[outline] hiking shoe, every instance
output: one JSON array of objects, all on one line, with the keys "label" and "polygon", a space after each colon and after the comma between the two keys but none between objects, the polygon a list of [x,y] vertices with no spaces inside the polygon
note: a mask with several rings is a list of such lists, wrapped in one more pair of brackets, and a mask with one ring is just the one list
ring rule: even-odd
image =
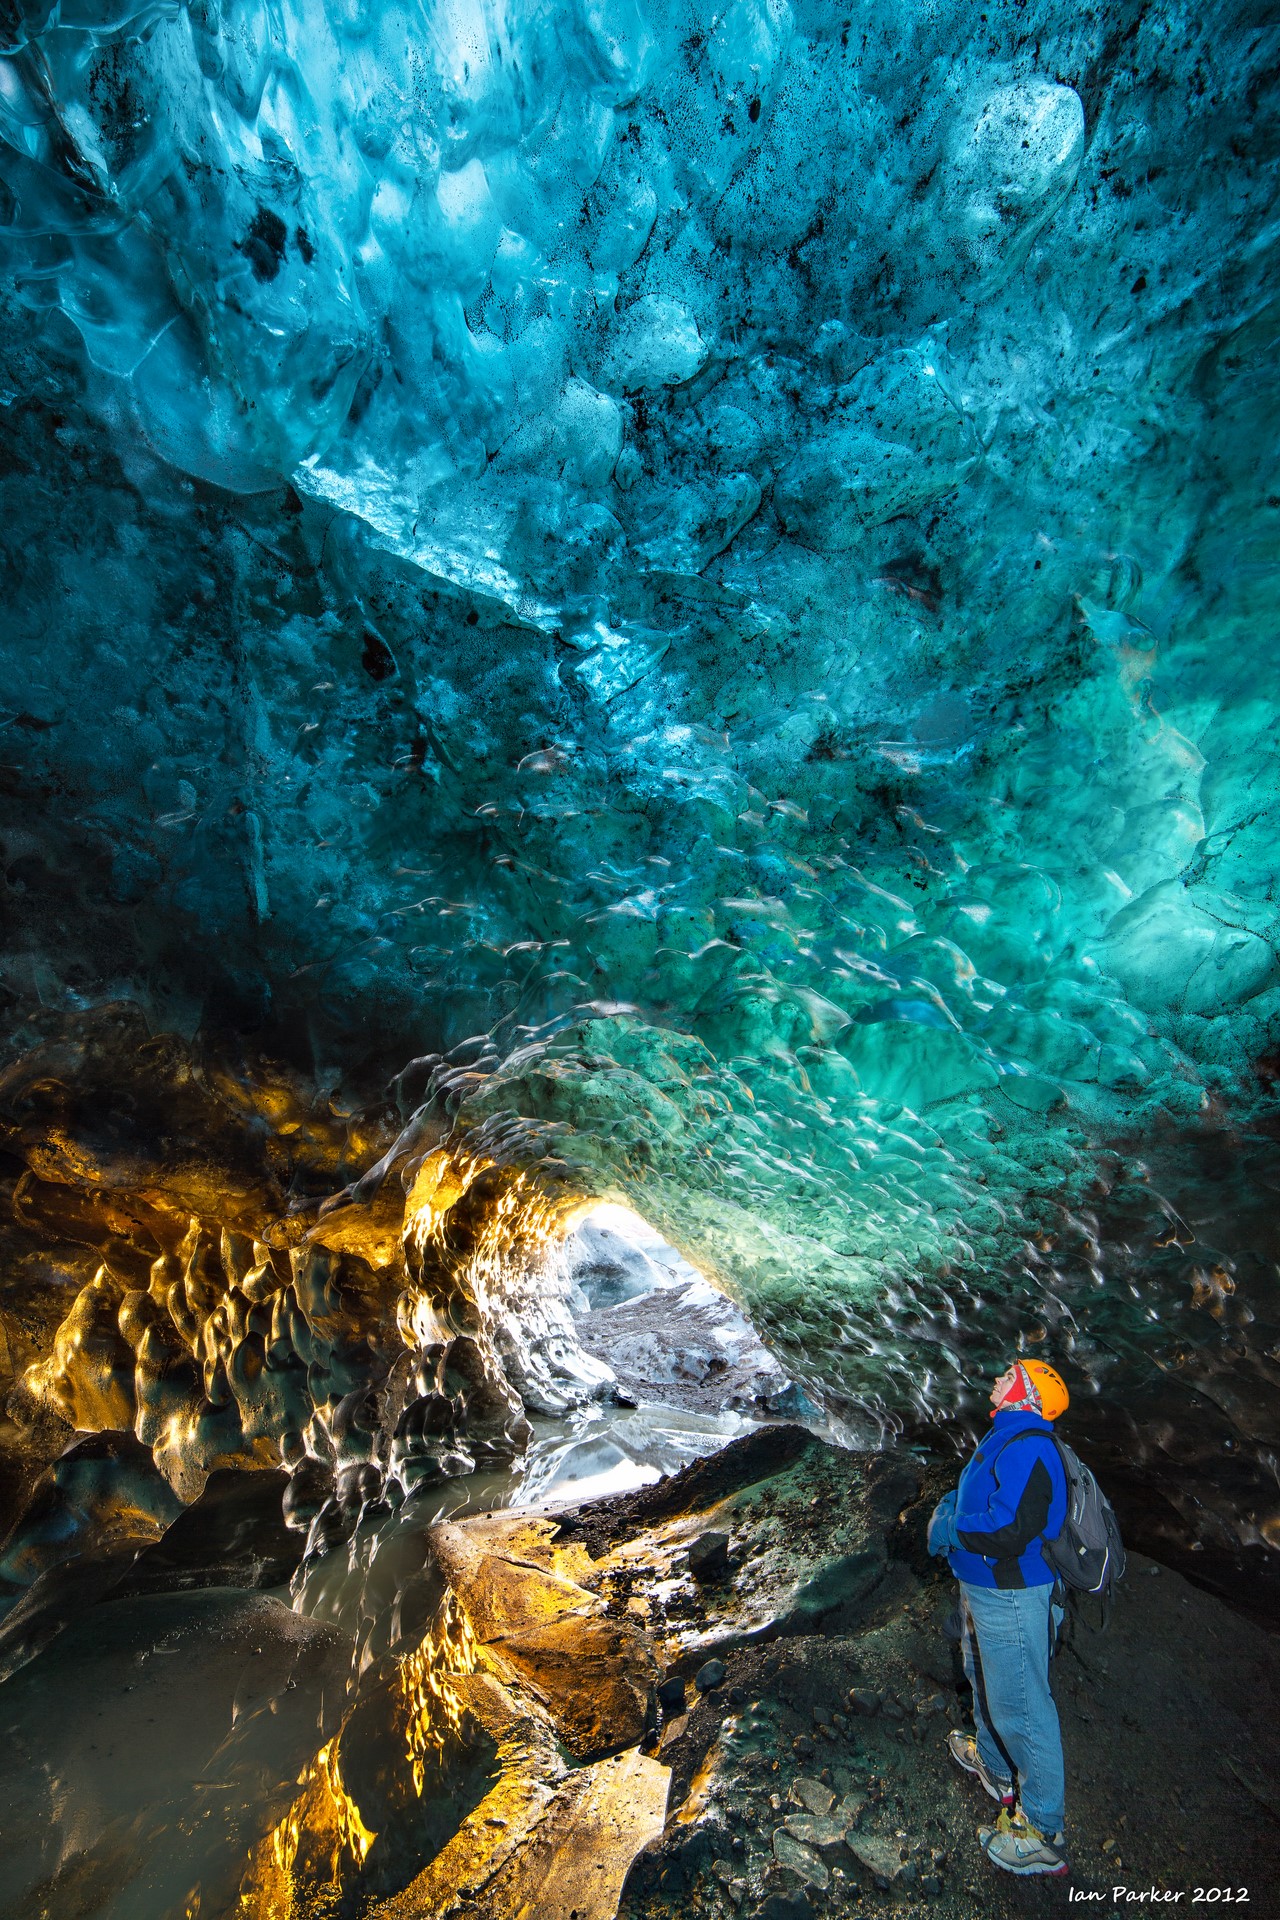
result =
[{"label": "hiking shoe", "polygon": [[963,1770],[975,1776],[989,1795],[1003,1807],[1013,1807],[1015,1798],[1012,1780],[1001,1780],[988,1771],[977,1749],[976,1738],[954,1728],[948,1736],[948,1747],[952,1758]]},{"label": "hiking shoe", "polygon": [[994,1828],[980,1828],[978,1837],[989,1861],[994,1865],[1019,1876],[1068,1874],[1069,1868],[1065,1850],[1065,1836],[1062,1832],[1046,1837],[1029,1822],[1020,1809],[1013,1813],[1002,1811]]}]

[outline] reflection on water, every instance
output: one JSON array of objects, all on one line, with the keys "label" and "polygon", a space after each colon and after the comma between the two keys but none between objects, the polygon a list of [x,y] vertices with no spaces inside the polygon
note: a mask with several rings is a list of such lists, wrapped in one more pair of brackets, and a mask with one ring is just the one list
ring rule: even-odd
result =
[{"label": "reflection on water", "polygon": [[759,1424],[736,1412],[700,1413],[661,1404],[626,1410],[594,1404],[559,1418],[535,1417],[529,1452],[513,1467],[426,1487],[395,1509],[380,1500],[369,1507],[348,1542],[308,1557],[293,1583],[293,1605],[303,1616],[333,1623],[354,1640],[356,1672],[412,1639],[438,1595],[426,1552],[426,1532],[438,1520],[493,1510],[599,1498],[649,1484],[710,1453]]}]

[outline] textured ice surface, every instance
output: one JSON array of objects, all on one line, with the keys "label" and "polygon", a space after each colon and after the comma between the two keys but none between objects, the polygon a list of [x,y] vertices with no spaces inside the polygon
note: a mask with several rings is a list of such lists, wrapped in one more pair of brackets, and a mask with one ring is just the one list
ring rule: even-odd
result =
[{"label": "textured ice surface", "polygon": [[[1261,12],[1005,5],[855,15],[797,0],[737,0],[720,13],[674,6],[85,5],[26,11],[2,61],[3,404],[5,993],[15,1048],[58,1011],[114,990],[141,997],[156,1024],[224,1031],[359,1088],[394,1069],[406,1118],[425,1096],[495,1154],[542,1161],[586,1194],[630,1201],[742,1301],[791,1366],[873,1408],[953,1399],[961,1330],[1039,1342],[1104,1380],[1195,1382],[1197,1414],[1265,1447],[1273,1380],[1277,770],[1274,717],[1277,38]],[[1277,1519],[1248,1495],[1255,1540]]]}]

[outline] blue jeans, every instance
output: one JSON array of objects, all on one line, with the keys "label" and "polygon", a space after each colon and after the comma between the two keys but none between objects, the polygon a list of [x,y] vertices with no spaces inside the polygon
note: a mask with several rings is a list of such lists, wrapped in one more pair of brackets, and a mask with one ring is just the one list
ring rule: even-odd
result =
[{"label": "blue jeans", "polygon": [[977,1748],[986,1768],[999,1781],[1009,1780],[1011,1766],[1017,1771],[1021,1808],[1031,1824],[1050,1837],[1064,1828],[1064,1770],[1059,1721],[1049,1682],[1050,1645],[1062,1618],[1062,1609],[1051,1605],[1052,1586],[1044,1585],[1020,1589],[993,1589],[959,1582],[964,1617],[963,1656],[965,1670],[973,1688]]}]

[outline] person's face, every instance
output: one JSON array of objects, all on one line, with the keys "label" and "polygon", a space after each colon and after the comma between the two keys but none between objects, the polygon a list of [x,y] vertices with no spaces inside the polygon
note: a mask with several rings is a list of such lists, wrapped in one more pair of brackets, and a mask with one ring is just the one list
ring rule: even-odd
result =
[{"label": "person's face", "polygon": [[993,1386],[990,1397],[992,1407],[998,1407],[1010,1390],[1016,1384],[1016,1366],[1011,1365],[999,1378]]}]

